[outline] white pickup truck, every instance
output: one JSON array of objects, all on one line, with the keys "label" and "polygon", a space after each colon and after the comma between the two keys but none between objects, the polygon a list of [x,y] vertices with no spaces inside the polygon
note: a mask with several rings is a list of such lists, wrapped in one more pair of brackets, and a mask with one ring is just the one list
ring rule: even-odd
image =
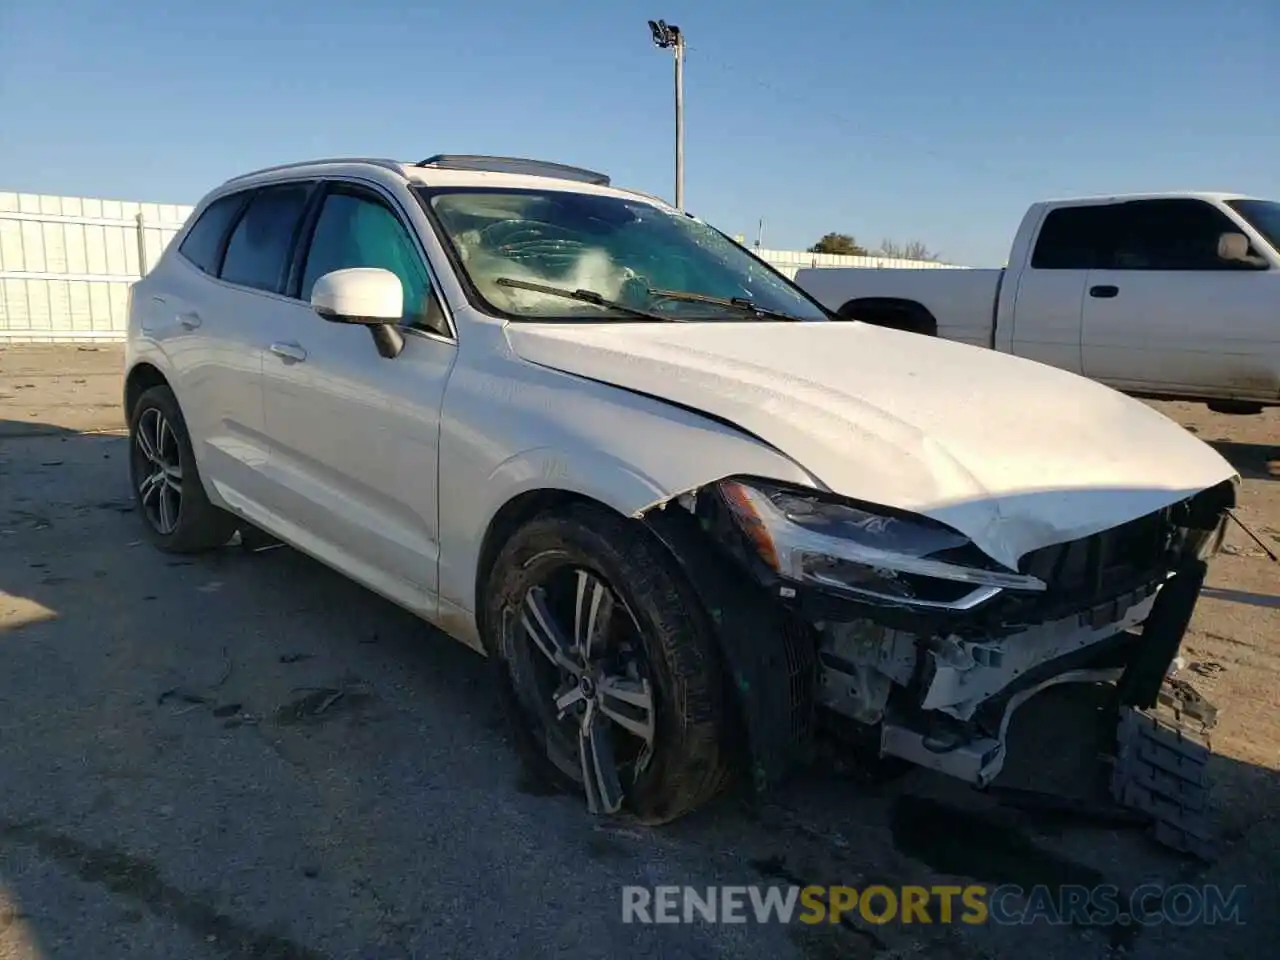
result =
[{"label": "white pickup truck", "polygon": [[846,318],[974,344],[1032,359],[1089,377],[1138,397],[1203,401],[1219,412],[1252,413],[1280,402],[1280,203],[1220,193],[1170,193],[1049,201],[1032,204],[1016,234],[1006,269],[907,269],[815,268],[798,271],[796,282],[829,309]]}]

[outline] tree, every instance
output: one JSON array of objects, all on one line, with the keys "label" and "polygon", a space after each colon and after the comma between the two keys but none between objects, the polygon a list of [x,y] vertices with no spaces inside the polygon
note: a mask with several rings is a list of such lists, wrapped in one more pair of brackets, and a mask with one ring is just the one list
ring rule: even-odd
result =
[{"label": "tree", "polygon": [[930,250],[923,242],[914,240],[900,245],[886,238],[881,244],[875,255],[892,258],[927,261],[937,261],[941,259],[940,254]]},{"label": "tree", "polygon": [[808,252],[827,254],[863,256],[867,255],[868,251],[857,243],[851,235],[831,232],[824,235],[819,241],[809,248]]}]

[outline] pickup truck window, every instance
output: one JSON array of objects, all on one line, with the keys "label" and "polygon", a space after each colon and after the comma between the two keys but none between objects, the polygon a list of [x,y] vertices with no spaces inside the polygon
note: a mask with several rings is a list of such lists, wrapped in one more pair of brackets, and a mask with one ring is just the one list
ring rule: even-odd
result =
[{"label": "pickup truck window", "polygon": [[1111,206],[1111,232],[1114,239],[1110,268],[1115,270],[1180,271],[1211,271],[1239,269],[1241,265],[1219,258],[1218,245],[1221,234],[1238,231],[1228,217],[1212,205],[1202,200],[1188,198],[1131,201]]},{"label": "pickup truck window", "polygon": [[1061,207],[1051,210],[1046,217],[1034,248],[1031,263],[1032,269],[1059,270],[1085,270],[1104,265],[1107,242],[1111,232],[1107,221],[1109,212],[1114,208],[1109,205],[1087,205],[1072,207]]},{"label": "pickup truck window", "polygon": [[[1158,271],[1216,271],[1241,269],[1241,264],[1218,257],[1218,240],[1224,232],[1238,232],[1238,228],[1224,213],[1206,201],[1190,198],[1169,198],[1058,208],[1049,212],[1044,221],[1032,255],[1031,268],[1049,270],[1075,270],[1096,269]],[[1280,220],[1280,205],[1268,204],[1276,209],[1270,216]],[[1280,229],[1280,221],[1271,224],[1273,228]]]},{"label": "pickup truck window", "polygon": [[1280,203],[1272,201],[1247,200],[1231,200],[1226,203],[1242,217],[1268,241],[1275,250],[1280,251]]}]

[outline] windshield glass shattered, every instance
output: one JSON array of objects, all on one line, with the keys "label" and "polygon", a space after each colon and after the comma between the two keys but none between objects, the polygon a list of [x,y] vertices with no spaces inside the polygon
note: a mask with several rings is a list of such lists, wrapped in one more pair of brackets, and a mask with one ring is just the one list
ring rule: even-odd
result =
[{"label": "windshield glass shattered", "polygon": [[708,225],[640,200],[579,192],[493,189],[421,189],[458,262],[487,306],[518,320],[632,321],[643,319],[682,321],[750,321],[827,320],[826,313],[778,273]]}]

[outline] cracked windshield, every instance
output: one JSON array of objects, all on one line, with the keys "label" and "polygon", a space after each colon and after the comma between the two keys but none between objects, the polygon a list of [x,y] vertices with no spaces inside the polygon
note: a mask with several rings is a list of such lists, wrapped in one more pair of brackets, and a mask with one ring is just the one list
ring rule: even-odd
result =
[{"label": "cracked windshield", "polygon": [[488,308],[520,319],[597,321],[647,319],[679,321],[827,320],[825,313],[769,267],[706,224],[644,202],[601,194],[516,190],[423,191],[460,264]]}]

